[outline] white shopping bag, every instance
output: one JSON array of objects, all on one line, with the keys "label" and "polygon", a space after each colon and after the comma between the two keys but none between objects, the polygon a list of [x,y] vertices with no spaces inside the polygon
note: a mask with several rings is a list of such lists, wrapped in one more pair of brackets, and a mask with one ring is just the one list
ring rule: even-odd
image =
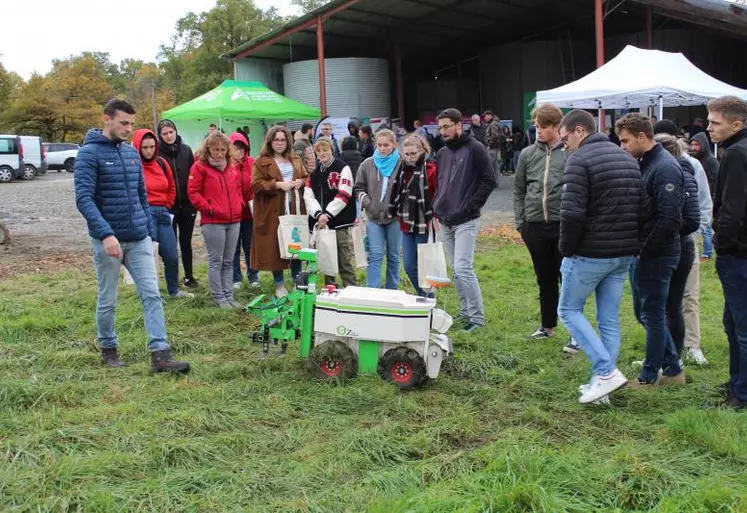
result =
[{"label": "white shopping bag", "polygon": [[367,252],[368,245],[367,234],[367,222],[363,215],[350,229],[350,235],[352,240],[356,265],[356,268],[368,268]]},{"label": "white shopping bag", "polygon": [[326,276],[336,276],[339,271],[337,251],[337,236],[335,231],[325,227],[320,229],[317,224],[314,229],[311,239],[312,247],[317,248],[317,270]]},{"label": "white shopping bag", "polygon": [[432,286],[427,277],[431,277],[439,281],[448,281],[448,274],[446,264],[446,260],[442,242],[437,240],[435,232],[432,226],[429,226],[429,235],[428,242],[424,244],[418,244],[418,277],[420,288],[426,289]]},{"label": "white shopping bag", "polygon": [[[310,247],[308,215],[289,214],[279,217],[278,236],[279,249],[281,258],[286,259],[291,259],[292,255],[289,251],[289,246],[292,244],[301,246],[301,248],[306,248]],[[296,209],[300,211],[301,200],[298,189],[294,189],[296,204]],[[290,206],[286,209],[290,213]]]}]

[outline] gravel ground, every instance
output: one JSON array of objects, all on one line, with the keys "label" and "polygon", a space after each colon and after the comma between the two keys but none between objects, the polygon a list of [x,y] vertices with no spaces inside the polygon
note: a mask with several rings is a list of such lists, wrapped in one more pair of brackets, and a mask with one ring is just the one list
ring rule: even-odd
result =
[{"label": "gravel ground", "polygon": [[[16,273],[32,271],[52,271],[64,265],[91,269],[90,245],[85,221],[76,209],[72,174],[53,171],[32,181],[16,181],[6,184],[0,184],[0,217],[7,225],[11,233],[12,244],[9,249],[0,249],[0,278]],[[499,187],[491,196],[484,210],[480,228],[485,229],[505,224],[513,225],[512,201],[511,194],[513,179],[503,177]],[[197,259],[202,258],[202,240],[197,226],[193,241]]]}]

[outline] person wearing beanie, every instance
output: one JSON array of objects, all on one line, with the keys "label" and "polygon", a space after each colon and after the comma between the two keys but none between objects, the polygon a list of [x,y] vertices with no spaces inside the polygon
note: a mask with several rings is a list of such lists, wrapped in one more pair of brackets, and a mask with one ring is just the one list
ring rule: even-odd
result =
[{"label": "person wearing beanie", "polygon": [[187,190],[190,171],[195,159],[191,148],[183,142],[173,121],[164,118],[157,124],[158,150],[158,155],[166,160],[169,165],[174,178],[176,197],[171,212],[173,216],[173,229],[179,242],[184,270],[184,285],[193,288],[199,285],[193,274],[192,251],[192,238],[197,212],[189,199]]}]

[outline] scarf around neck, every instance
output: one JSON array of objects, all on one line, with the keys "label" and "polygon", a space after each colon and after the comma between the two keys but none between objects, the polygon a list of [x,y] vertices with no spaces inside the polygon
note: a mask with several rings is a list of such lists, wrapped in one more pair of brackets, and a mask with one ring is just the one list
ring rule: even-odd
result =
[{"label": "scarf around neck", "polygon": [[375,151],[374,158],[375,165],[381,176],[388,179],[393,173],[399,160],[399,154],[397,149],[395,148],[393,152],[388,156],[384,157],[379,154],[378,150]]},{"label": "scarf around neck", "polygon": [[209,156],[208,159],[208,163],[213,167],[217,169],[222,172],[226,169],[227,165],[227,161],[225,157],[220,159],[215,159]]}]

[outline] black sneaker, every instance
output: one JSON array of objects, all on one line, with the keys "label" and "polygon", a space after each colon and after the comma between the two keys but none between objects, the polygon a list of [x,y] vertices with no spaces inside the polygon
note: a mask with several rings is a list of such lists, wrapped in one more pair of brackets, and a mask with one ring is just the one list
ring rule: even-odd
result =
[{"label": "black sneaker", "polygon": [[185,287],[194,288],[198,287],[199,283],[193,278],[187,278],[185,277],[183,281]]},{"label": "black sneaker", "polygon": [[573,355],[579,354],[578,353],[580,349],[580,348],[577,342],[573,337],[569,337],[567,344],[563,347],[563,352]]},{"label": "black sneaker", "polygon": [[470,322],[465,325],[461,332],[464,333],[468,334],[472,334],[481,329],[485,326],[482,325],[473,323]]},{"label": "black sneaker", "polygon": [[546,328],[542,327],[539,327],[539,328],[529,336],[529,338],[534,339],[548,339],[553,337],[554,336],[554,332],[549,332]]}]

